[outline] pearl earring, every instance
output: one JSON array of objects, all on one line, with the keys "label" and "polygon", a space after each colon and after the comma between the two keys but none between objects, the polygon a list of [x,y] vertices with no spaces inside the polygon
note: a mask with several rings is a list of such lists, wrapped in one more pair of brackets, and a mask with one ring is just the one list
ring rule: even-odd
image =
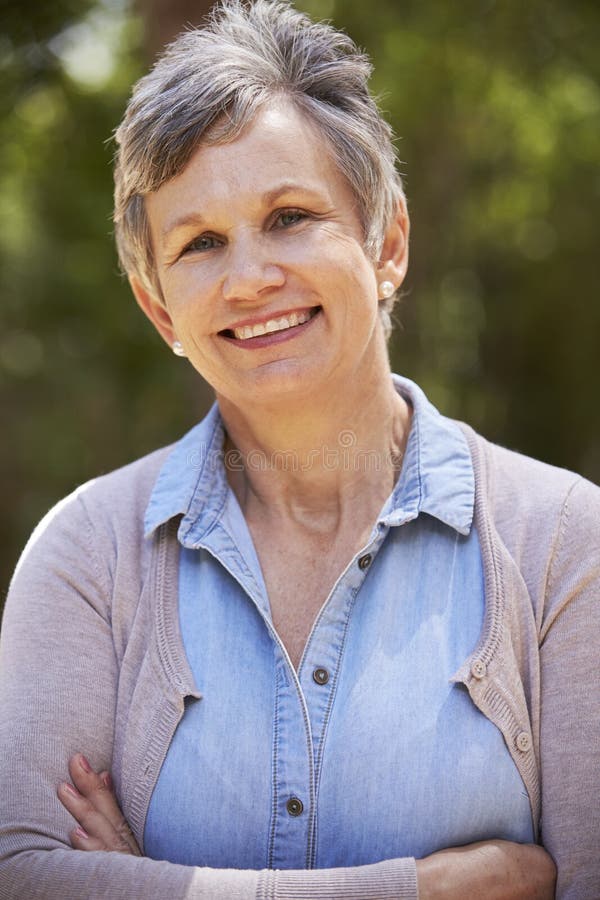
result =
[{"label": "pearl earring", "polygon": [[186,357],[186,353],[182,344],[179,340],[175,340],[172,345],[172,350],[174,354],[180,357]]},{"label": "pearl earring", "polygon": [[395,292],[395,288],[394,284],[390,281],[385,280],[380,284],[379,291],[381,299],[388,299]]}]

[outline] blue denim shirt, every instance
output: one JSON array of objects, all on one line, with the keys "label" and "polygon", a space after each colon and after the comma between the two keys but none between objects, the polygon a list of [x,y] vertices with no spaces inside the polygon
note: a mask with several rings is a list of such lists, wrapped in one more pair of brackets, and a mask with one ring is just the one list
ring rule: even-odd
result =
[{"label": "blue denim shirt", "polygon": [[474,480],[469,450],[459,428],[436,411],[414,383],[394,375],[395,384],[415,410],[400,477],[380,513],[367,544],[344,569],[316,621],[296,674],[272,624],[268,597],[255,549],[238,503],[227,482],[222,452],[224,431],[216,404],[205,419],[176,445],[160,473],[147,510],[147,533],[172,516],[182,515],[178,536],[181,545],[179,598],[182,639],[202,699],[189,701],[167,754],[151,799],[145,830],[145,852],[152,857],[190,865],[243,868],[301,868],[358,865],[401,856],[423,856],[438,849],[485,839],[534,840],[530,807],[524,785],[496,727],[474,707],[464,687],[449,680],[475,645],[483,622],[484,592],[478,536],[473,526]]}]

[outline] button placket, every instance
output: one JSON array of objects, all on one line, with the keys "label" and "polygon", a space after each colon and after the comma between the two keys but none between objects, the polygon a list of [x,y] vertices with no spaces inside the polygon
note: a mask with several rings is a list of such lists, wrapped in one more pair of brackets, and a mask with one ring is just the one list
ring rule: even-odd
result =
[{"label": "button placket", "polygon": [[[313,744],[314,776],[318,784],[321,764],[325,750],[323,739],[332,709],[349,620],[356,597],[364,580],[365,574],[371,565],[377,548],[372,552],[364,553],[347,568],[336,584],[311,633],[299,673],[310,719]],[[289,824],[297,828],[303,821],[309,821],[313,829],[316,811],[304,804],[302,813],[295,816],[287,809],[288,816],[293,816]],[[301,794],[287,799],[295,799],[302,803]],[[291,785],[293,791],[299,784],[295,780]],[[314,857],[314,847],[310,856]]]},{"label": "button placket", "polygon": [[306,865],[307,851],[310,837],[309,822],[313,776],[312,744],[309,721],[299,691],[297,679],[281,655],[278,661],[276,707],[276,719],[274,733],[274,757],[273,761],[274,785],[277,800],[272,823],[269,859],[269,868],[302,868]]}]

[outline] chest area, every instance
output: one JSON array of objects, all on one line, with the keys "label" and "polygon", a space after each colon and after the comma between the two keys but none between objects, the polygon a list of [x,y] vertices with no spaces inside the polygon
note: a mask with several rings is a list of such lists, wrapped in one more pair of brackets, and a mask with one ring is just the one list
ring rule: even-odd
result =
[{"label": "chest area", "polygon": [[[181,618],[184,645],[202,700],[186,709],[168,753],[149,810],[145,847],[151,854],[189,865],[292,868],[362,864],[396,856],[421,855],[442,847],[500,834],[507,839],[530,840],[531,818],[528,797],[499,731],[474,707],[466,691],[449,680],[477,640],[483,616],[483,592],[474,591],[465,607],[463,578],[453,573],[450,553],[443,572],[433,573],[425,558],[419,578],[414,546],[410,554],[397,549],[373,575],[375,583],[367,591],[368,581],[340,584],[313,630],[297,672],[285,660],[262,612],[211,561],[182,575]],[[463,575],[477,585],[480,574],[475,553]],[[194,838],[171,842],[170,835],[184,833]],[[200,578],[207,595],[200,599]]]},{"label": "chest area", "polygon": [[[293,665],[297,669],[310,634],[321,611],[330,600],[334,589],[341,582],[346,571],[354,563],[355,571],[349,580],[356,586],[364,577],[365,567],[359,568],[354,558],[368,540],[370,529],[365,531],[351,530],[343,535],[337,535],[334,540],[326,537],[303,541],[287,536],[273,533],[258,527],[252,527],[251,532],[267,595],[271,618],[276,631],[287,650]],[[343,597],[343,583],[340,593]]]},{"label": "chest area", "polygon": [[340,562],[336,559],[315,552],[304,554],[282,552],[265,549],[259,552],[262,573],[268,598],[270,613],[274,628],[288,652],[293,666],[297,669],[308,639],[319,613],[326,603],[341,573]]}]

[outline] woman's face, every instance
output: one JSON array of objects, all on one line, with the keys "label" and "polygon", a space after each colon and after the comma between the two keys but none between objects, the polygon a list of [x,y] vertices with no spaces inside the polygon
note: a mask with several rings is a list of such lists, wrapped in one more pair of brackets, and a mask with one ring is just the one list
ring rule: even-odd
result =
[{"label": "woman's face", "polygon": [[322,135],[287,101],[262,110],[236,140],[215,146],[200,146],[184,171],[146,199],[151,236],[164,301],[147,293],[132,279],[137,300],[168,343],[181,340],[189,360],[220,395],[239,407],[295,396],[306,398],[318,390],[347,390],[349,378],[368,373],[372,379],[374,365],[388,366],[378,313],[378,284],[391,279],[397,287],[403,278],[406,252],[406,220],[402,215],[387,236],[382,263],[373,263],[363,251],[363,233],[352,191],[327,154]]}]

